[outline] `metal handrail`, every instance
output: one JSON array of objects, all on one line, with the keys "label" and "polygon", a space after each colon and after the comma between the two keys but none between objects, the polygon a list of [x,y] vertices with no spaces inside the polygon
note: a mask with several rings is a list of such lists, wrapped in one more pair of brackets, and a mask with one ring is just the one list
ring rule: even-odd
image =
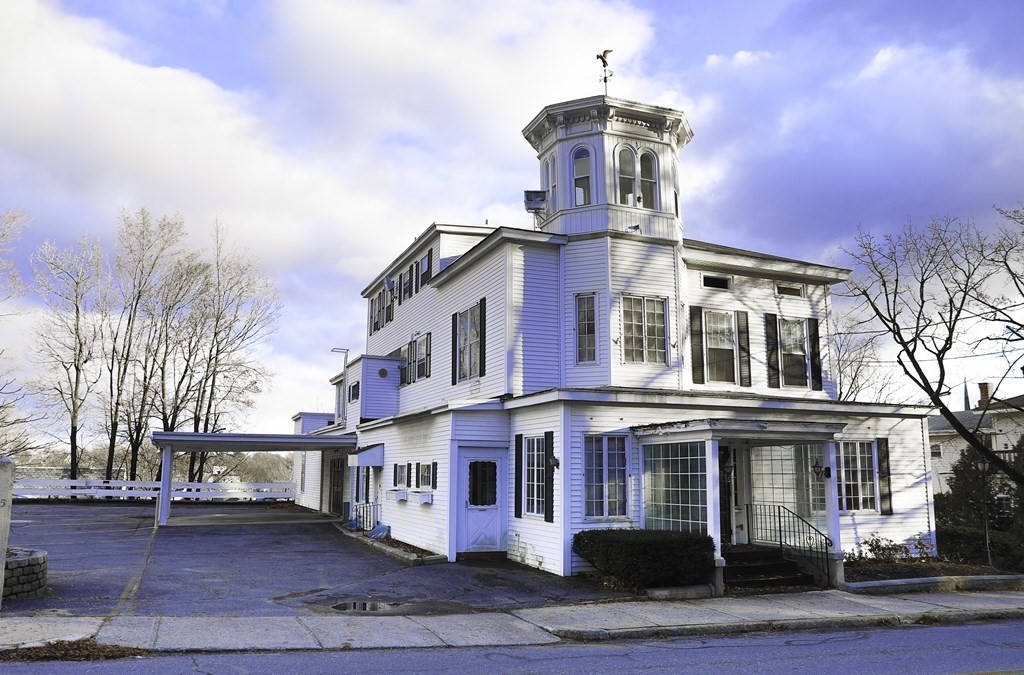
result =
[{"label": "metal handrail", "polygon": [[828,536],[802,517],[785,506],[769,504],[746,504],[746,510],[750,543],[777,544],[784,554],[794,552],[815,568],[826,578],[828,587],[832,585],[831,566],[828,557],[828,552],[833,546],[833,542]]},{"label": "metal handrail", "polygon": [[372,530],[380,521],[380,503],[357,503],[352,506],[352,512],[351,519],[357,523],[359,530],[366,531]]}]

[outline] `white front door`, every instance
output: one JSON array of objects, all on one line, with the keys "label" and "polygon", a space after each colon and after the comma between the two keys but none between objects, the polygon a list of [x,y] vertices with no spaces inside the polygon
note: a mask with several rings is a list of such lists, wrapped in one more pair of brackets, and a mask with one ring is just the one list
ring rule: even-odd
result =
[{"label": "white front door", "polygon": [[458,552],[473,552],[502,551],[507,549],[506,537],[507,525],[506,497],[507,485],[505,469],[506,455],[504,451],[466,450],[460,452],[459,474],[460,496],[462,511],[458,529]]}]

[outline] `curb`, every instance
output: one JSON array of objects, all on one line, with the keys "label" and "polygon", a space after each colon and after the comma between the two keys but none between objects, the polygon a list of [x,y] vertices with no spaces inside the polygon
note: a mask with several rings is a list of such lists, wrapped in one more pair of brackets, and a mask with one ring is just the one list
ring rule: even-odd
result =
[{"label": "curb", "polygon": [[956,610],[902,614],[884,614],[880,615],[767,621],[753,621],[740,623],[708,624],[610,629],[544,629],[551,634],[563,639],[584,642],[612,640],[671,637],[697,635],[731,635],[758,632],[771,632],[917,625],[962,624],[977,621],[1007,620],[1024,618],[1024,609],[1002,610]]},{"label": "curb", "polygon": [[341,533],[374,549],[379,551],[409,567],[448,563],[447,556],[438,554],[426,556],[421,556],[394,548],[368,538],[359,533],[348,531],[340,524],[336,522],[331,524]]},{"label": "curb", "polygon": [[883,595],[900,593],[1005,590],[1015,591],[1024,590],[1024,575],[984,575],[980,576],[961,576],[927,577],[904,579],[897,579],[863,582],[846,582],[844,590],[849,593],[867,595]]}]

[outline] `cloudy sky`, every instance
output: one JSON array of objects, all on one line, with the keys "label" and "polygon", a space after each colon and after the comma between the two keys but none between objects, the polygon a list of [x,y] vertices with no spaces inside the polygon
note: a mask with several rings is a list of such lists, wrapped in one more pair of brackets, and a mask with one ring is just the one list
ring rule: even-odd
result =
[{"label": "cloudy sky", "polygon": [[[478,2],[451,0],[65,0],[4,0],[0,16],[0,210],[20,209],[33,220],[15,252],[23,267],[44,238],[68,246],[86,232],[110,242],[120,209],[183,214],[196,246],[205,245],[211,224],[219,219],[280,286],[286,314],[264,358],[278,376],[251,418],[251,431],[289,432],[291,413],[332,407],[328,378],[342,367],[331,347],[363,348],[365,305],[358,293],[377,271],[432,222],[532,225],[522,208],[522,190],[538,187],[536,161],[520,130],[545,104],[601,93],[596,52],[613,48],[611,95],[684,109],[696,136],[682,154],[684,224],[689,237],[827,263],[859,227],[880,232],[948,213],[994,224],[992,206],[1016,207],[1024,198],[1024,50],[1019,35],[1024,3],[1000,0],[756,0],[521,0]],[[0,345],[14,355],[27,347],[32,297],[26,315],[6,324]]]}]

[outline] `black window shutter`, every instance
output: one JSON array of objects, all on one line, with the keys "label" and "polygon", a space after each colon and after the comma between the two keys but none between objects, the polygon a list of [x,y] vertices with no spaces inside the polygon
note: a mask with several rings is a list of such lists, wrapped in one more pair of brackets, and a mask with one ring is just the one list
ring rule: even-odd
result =
[{"label": "black window shutter", "polygon": [[412,484],[412,462],[406,464],[406,481],[405,483],[406,487],[410,487]]},{"label": "black window shutter", "polygon": [[690,328],[691,360],[692,378],[694,384],[705,384],[704,367],[704,353],[702,319],[703,317],[703,310],[701,306],[690,305]]},{"label": "black window shutter", "polygon": [[876,446],[878,466],[880,509],[881,515],[893,515],[892,494],[890,473],[888,439],[886,438],[876,438]]},{"label": "black window shutter", "polygon": [[429,377],[431,370],[431,333],[428,333],[425,338],[426,361],[425,370],[425,377]]},{"label": "black window shutter", "polygon": [[554,464],[553,431],[544,432],[544,459],[545,463],[544,470],[544,518],[545,522],[554,522],[554,485],[555,479]]},{"label": "black window shutter", "polygon": [[486,345],[486,319],[485,306],[486,308],[485,298],[481,298],[479,302],[479,376],[483,377],[485,373]]},{"label": "black window shutter", "polygon": [[740,385],[746,387],[751,387],[751,359],[749,343],[749,335],[748,316],[746,311],[736,311],[736,319],[739,356],[739,373]]},{"label": "black window shutter", "polygon": [[398,463],[395,463],[393,467],[393,487],[398,487]]},{"label": "black window shutter", "polygon": [[779,344],[778,325],[777,316],[774,314],[764,314],[765,327],[767,367],[768,371],[768,386],[774,388],[780,388]]},{"label": "black window shutter", "polygon": [[452,368],[451,379],[452,385],[456,385],[458,381],[458,366],[459,362],[458,355],[458,313],[454,313],[452,316]]},{"label": "black window shutter", "polygon": [[427,269],[425,273],[424,281],[428,281],[432,278],[433,256],[433,250],[432,248],[428,250],[428,260]]},{"label": "black window shutter", "polygon": [[819,334],[819,323],[817,319],[811,318],[807,320],[809,349],[810,349],[811,382],[813,390],[819,391],[823,389]]},{"label": "black window shutter", "polygon": [[522,518],[523,497],[523,434],[516,434],[514,438],[515,464],[515,495],[514,516],[517,518]]},{"label": "black window shutter", "polygon": [[419,262],[417,261],[414,265],[414,289],[417,294],[420,289],[421,281],[421,271],[419,268]]},{"label": "black window shutter", "polygon": [[364,503],[370,503],[370,486],[371,470],[368,466],[364,470],[364,485],[365,483],[364,492]]},{"label": "black window shutter", "polygon": [[404,289],[404,274],[399,273],[396,284],[397,298],[397,302],[400,307],[403,301]]},{"label": "black window shutter", "polygon": [[420,475],[421,465],[418,461],[415,465],[415,487],[420,489],[421,485],[420,480]]},{"label": "black window shutter", "polygon": [[431,464],[431,489],[437,489],[437,468],[438,466],[436,461]]}]

